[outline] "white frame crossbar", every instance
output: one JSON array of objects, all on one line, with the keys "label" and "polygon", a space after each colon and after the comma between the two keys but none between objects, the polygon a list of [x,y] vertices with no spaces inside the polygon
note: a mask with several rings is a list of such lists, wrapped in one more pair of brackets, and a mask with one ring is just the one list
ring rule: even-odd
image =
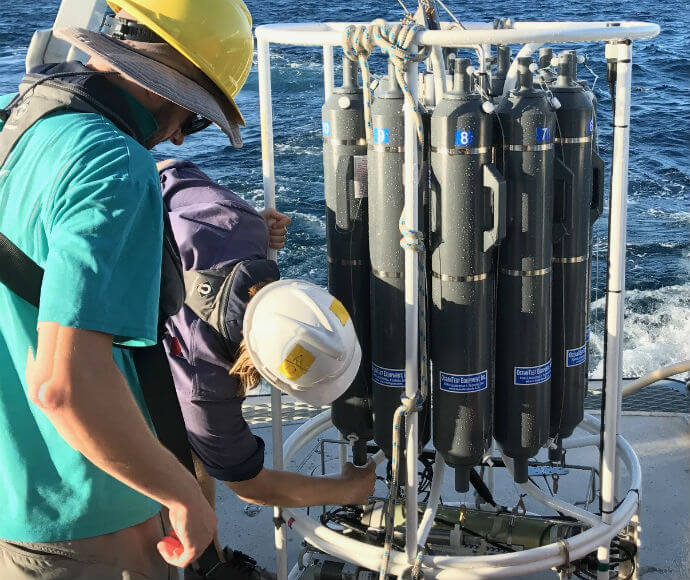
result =
[{"label": "white frame crossbar", "polygon": [[[459,557],[437,556],[424,558],[425,573],[440,579],[501,578],[541,571],[560,566],[598,549],[599,568],[598,580],[608,580],[609,542],[638,512],[641,477],[639,461],[631,447],[618,433],[622,395],[621,384],[624,308],[627,202],[632,56],[632,41],[653,38],[661,32],[658,25],[645,22],[517,22],[507,29],[494,29],[492,23],[463,23],[465,30],[452,23],[442,23],[441,30],[417,32],[416,44],[437,47],[477,48],[493,44],[524,44],[518,55],[527,57],[543,43],[606,42],[606,57],[617,61],[617,70],[609,228],[609,253],[604,361],[606,386],[601,471],[602,518],[592,515],[596,523],[586,531],[565,541],[520,552],[488,556]],[[341,45],[344,29],[352,23],[332,22],[328,23],[272,24],[256,27],[264,195],[266,208],[275,207],[275,178],[271,91],[270,44],[322,47],[324,52],[324,92],[327,97],[332,91],[334,80],[333,47]],[[383,549],[346,538],[294,510],[276,510],[276,522],[284,522],[276,528],[277,573],[280,580],[287,580],[286,518],[292,528],[312,545],[355,564],[377,570]],[[417,360],[418,267],[416,250],[410,247],[405,249],[406,395],[413,398],[418,391]],[[274,388],[272,399],[273,467],[280,469],[300,447],[331,426],[330,413],[326,412],[304,424],[282,446],[282,417],[280,396]],[[406,104],[405,113],[405,161],[404,170],[406,221],[410,229],[417,230],[417,134]],[[389,572],[398,575],[409,569],[418,544],[418,531],[416,521],[408,521],[405,554],[392,549]],[[414,474],[418,444],[416,414],[412,414],[408,429],[408,473]],[[617,458],[625,462],[629,473],[628,492],[616,507]],[[417,98],[417,66],[408,69],[407,82],[415,103]],[[407,516],[417,516],[416,493],[407,492]],[[588,415],[581,426],[593,434],[600,429],[599,421]]]}]

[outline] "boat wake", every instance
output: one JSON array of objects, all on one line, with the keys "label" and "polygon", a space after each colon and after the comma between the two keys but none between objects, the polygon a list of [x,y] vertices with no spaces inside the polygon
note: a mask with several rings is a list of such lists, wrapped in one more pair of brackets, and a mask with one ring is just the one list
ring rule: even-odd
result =
[{"label": "boat wake", "polygon": [[[625,335],[623,362],[623,373],[625,377],[641,376],[657,368],[690,358],[690,284],[668,286],[652,290],[630,290],[626,292]],[[603,333],[605,310],[605,298],[600,298],[591,304],[592,333],[590,341],[590,370],[593,370],[592,378],[603,378]],[[690,373],[683,378],[690,379]]]}]

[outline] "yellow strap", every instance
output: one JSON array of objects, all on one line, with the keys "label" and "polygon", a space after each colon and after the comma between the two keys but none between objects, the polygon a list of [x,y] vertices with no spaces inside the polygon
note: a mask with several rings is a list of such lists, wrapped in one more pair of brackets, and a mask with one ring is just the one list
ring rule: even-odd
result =
[{"label": "yellow strap", "polygon": [[343,327],[345,326],[350,318],[349,314],[346,309],[343,305],[338,299],[334,298],[332,303],[330,309],[336,316],[340,321]]}]

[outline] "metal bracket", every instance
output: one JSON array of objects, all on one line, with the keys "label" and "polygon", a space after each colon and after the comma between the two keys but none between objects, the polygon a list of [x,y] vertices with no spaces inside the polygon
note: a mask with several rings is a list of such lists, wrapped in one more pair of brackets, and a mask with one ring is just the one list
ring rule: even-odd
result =
[{"label": "metal bracket", "polygon": [[569,548],[567,540],[560,540],[558,542],[559,550],[564,554],[565,560],[564,564],[555,568],[559,575],[559,579],[566,578],[571,578],[576,569],[570,562],[570,557]]},{"label": "metal bracket", "polygon": [[483,251],[486,252],[499,243],[505,238],[506,230],[506,218],[507,190],[506,181],[503,177],[492,164],[485,164],[483,167],[483,186],[490,190],[492,198],[492,206],[493,219],[492,227],[488,230],[483,232]]},{"label": "metal bracket", "polygon": [[514,514],[521,515],[526,515],[526,507],[524,502],[524,498],[527,494],[520,494],[519,500],[512,510]]}]

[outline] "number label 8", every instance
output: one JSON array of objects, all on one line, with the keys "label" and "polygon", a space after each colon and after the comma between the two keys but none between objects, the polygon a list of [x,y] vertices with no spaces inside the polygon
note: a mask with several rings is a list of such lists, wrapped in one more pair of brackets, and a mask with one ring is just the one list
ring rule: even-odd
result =
[{"label": "number label 8", "polygon": [[469,146],[473,144],[474,140],[473,131],[465,130],[456,130],[455,135],[455,146]]}]

